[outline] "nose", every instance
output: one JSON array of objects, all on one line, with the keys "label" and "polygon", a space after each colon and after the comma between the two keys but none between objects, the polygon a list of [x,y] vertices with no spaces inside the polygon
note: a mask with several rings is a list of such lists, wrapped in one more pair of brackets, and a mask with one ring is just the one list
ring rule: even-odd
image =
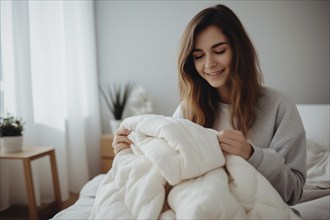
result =
[{"label": "nose", "polygon": [[205,64],[205,68],[207,69],[211,69],[217,65],[216,61],[213,56],[206,56]]}]

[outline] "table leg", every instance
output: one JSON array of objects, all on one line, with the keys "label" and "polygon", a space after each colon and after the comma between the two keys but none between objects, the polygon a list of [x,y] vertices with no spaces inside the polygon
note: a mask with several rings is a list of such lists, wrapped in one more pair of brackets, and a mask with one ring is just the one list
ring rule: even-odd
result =
[{"label": "table leg", "polygon": [[60,210],[61,206],[61,195],[59,181],[57,167],[55,155],[55,151],[53,150],[49,152],[50,157],[50,161],[52,174],[52,178],[54,190],[55,199],[56,201],[57,209]]},{"label": "table leg", "polygon": [[35,193],[33,183],[32,171],[31,166],[31,161],[28,159],[23,159],[23,163],[26,185],[27,192],[28,198],[28,203],[30,218],[31,220],[35,220],[38,219],[38,212],[36,202]]}]

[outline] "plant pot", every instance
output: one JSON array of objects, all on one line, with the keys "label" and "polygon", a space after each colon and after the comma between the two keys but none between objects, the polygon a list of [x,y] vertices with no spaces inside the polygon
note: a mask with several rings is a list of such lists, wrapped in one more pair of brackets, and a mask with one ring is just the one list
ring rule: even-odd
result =
[{"label": "plant pot", "polygon": [[23,137],[22,135],[20,136],[11,136],[1,137],[1,151],[4,152],[18,152],[22,151],[23,141]]},{"label": "plant pot", "polygon": [[115,134],[114,133],[116,132],[120,125],[122,121],[123,120],[116,120],[112,119],[114,120],[110,120],[110,125],[111,133]]}]

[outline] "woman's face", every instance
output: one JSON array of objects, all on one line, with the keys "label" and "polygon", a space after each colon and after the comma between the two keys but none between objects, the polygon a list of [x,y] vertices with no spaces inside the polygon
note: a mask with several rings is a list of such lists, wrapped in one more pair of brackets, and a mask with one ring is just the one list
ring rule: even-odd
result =
[{"label": "woman's face", "polygon": [[221,99],[228,100],[229,94],[230,85],[229,80],[230,70],[230,66],[232,59],[232,50],[230,46],[227,38],[219,28],[215,26],[209,26],[204,30],[197,35],[195,44],[193,50],[192,54],[194,59],[194,64],[197,71],[200,75],[203,78],[213,87],[217,89]]}]

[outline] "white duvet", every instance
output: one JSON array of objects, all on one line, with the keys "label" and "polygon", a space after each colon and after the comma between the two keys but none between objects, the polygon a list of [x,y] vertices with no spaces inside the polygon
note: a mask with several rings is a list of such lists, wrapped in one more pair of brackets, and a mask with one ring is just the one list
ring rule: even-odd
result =
[{"label": "white duvet", "polygon": [[[218,143],[215,131],[204,128],[188,120],[156,115],[144,115],[127,118],[123,121],[122,126],[132,131],[129,137],[133,143],[130,149],[123,150],[115,158],[112,168],[105,177],[98,190],[91,214],[89,219],[300,219],[282,199],[268,181],[243,159],[237,156],[223,154]],[[168,193],[164,192],[167,183],[173,186]]]}]

